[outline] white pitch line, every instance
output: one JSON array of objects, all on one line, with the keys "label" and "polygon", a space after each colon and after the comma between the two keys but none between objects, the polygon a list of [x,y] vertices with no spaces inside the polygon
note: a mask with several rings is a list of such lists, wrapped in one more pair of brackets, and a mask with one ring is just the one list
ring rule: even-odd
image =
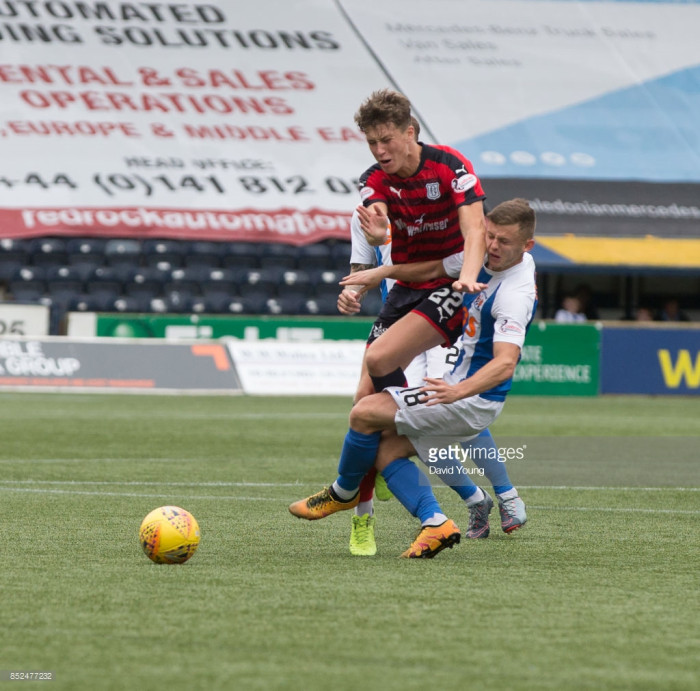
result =
[{"label": "white pitch line", "polygon": [[[121,497],[138,498],[142,497],[149,498],[166,498],[174,496],[170,493],[157,493],[155,494],[145,493],[98,492],[54,489],[42,489],[11,487],[4,487],[0,486],[0,491],[32,493],[68,495],[98,496]],[[273,501],[280,502],[280,499],[265,497],[256,497],[221,495],[200,495],[178,494],[176,496],[189,500],[193,499],[208,500],[261,501]]]},{"label": "white pitch line", "polygon": [[[0,491],[66,495],[99,496],[138,498],[152,498],[173,497],[168,493],[129,493],[85,491],[57,489],[46,489],[19,487],[6,487],[0,486]],[[527,507],[536,510],[567,511],[637,513],[654,514],[691,515],[700,515],[700,511],[673,510],[669,509],[598,507],[564,507],[529,505]],[[255,497],[224,495],[194,495],[178,494],[177,496],[187,499],[249,501],[271,501],[280,502],[280,499],[265,497]]]},{"label": "white pitch line", "polygon": [[537,510],[568,511],[597,512],[611,512],[634,513],[662,514],[685,515],[693,515],[700,516],[700,511],[664,509],[638,508],[612,507],[572,507],[550,506],[540,506],[527,504],[527,508]]},{"label": "white pitch line", "polygon": [[[0,481],[5,484],[75,485],[155,486],[206,487],[300,487],[311,486],[321,483],[307,482],[291,482],[287,483],[271,482],[227,481],[205,482],[174,482],[152,481],[101,481],[79,480],[38,480],[34,479],[20,480],[8,480]],[[661,492],[665,491],[684,492],[700,492],[700,487],[643,487],[585,486],[556,486],[534,485],[518,485],[519,489],[528,490],[586,491]],[[435,488],[450,489],[447,485],[435,485]]]},{"label": "white pitch line", "polygon": [[71,480],[38,480],[30,479],[28,480],[2,480],[2,484],[31,484],[54,485],[88,485],[109,486],[113,485],[120,486],[163,486],[186,487],[300,487],[305,486],[300,482],[282,483],[248,482],[201,482],[193,483],[187,482],[137,481],[93,481]]},{"label": "white pitch line", "polygon": [[598,487],[594,486],[554,486],[534,485],[530,486],[524,485],[517,485],[521,489],[535,489],[558,490],[571,490],[594,491],[683,491],[696,492],[700,491],[700,487],[625,487],[603,486]]}]

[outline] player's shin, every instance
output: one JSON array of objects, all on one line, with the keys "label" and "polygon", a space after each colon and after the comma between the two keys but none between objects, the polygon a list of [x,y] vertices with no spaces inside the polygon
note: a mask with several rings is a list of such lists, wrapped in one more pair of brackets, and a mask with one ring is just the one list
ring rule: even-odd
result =
[{"label": "player's shin", "polygon": [[364,476],[374,465],[375,460],[381,437],[381,432],[366,434],[349,429],[344,442],[340,457],[338,468],[338,478],[333,484],[333,490],[341,500],[347,500],[356,494]]},{"label": "player's shin", "polygon": [[400,458],[393,461],[382,470],[382,474],[386,481],[389,488],[403,506],[413,515],[421,520],[422,525],[439,525],[447,519],[435,497],[428,480],[415,464],[406,458]]},{"label": "player's shin", "polygon": [[502,494],[514,488],[507,471],[506,464],[500,456],[499,451],[489,430],[485,429],[475,438],[461,444],[466,457],[473,462],[476,467],[482,469],[485,475],[489,480],[497,494]]}]

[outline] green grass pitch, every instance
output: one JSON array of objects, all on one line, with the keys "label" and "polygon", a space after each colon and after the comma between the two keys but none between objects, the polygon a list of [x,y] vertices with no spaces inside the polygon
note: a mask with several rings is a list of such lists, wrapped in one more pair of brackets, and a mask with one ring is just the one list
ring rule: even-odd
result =
[{"label": "green grass pitch", "polygon": [[[368,689],[695,689],[700,686],[698,621],[700,496],[700,398],[621,397],[577,399],[511,397],[493,431],[497,444],[526,447],[525,456],[508,467],[528,507],[528,526],[508,537],[501,532],[494,511],[490,539],[461,544],[431,560],[400,560],[418,525],[394,500],[376,505],[378,553],[374,558],[353,558],[348,551],[350,516],[342,513],[311,524],[290,516],[286,506],[334,479],[338,451],[347,427],[347,398],[200,397],[0,393],[0,504],[2,609],[0,671],[54,671],[53,690],[301,689],[342,691]],[[179,504],[197,516],[203,539],[192,561],[180,566],[155,565],[144,556],[138,541],[138,525],[149,510],[164,504]],[[435,491],[446,513],[466,529],[466,511],[452,491],[442,487]]]}]

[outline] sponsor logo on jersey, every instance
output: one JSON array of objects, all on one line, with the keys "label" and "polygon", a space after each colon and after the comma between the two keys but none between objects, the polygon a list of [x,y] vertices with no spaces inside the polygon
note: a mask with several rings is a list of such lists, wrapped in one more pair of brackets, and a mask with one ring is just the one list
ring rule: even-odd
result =
[{"label": "sponsor logo on jersey", "polygon": [[375,193],[374,189],[370,187],[366,186],[360,190],[360,192],[361,200],[364,201],[369,198],[373,196]]},{"label": "sponsor logo on jersey", "polygon": [[426,190],[427,198],[431,200],[435,200],[439,199],[440,195],[440,187],[439,182],[432,182],[426,184]]},{"label": "sponsor logo on jersey", "polygon": [[516,323],[511,322],[510,323],[508,319],[504,319],[502,322],[498,322],[496,327],[499,332],[505,335],[521,335],[525,333],[524,329],[520,325]]},{"label": "sponsor logo on jersey", "polygon": [[392,186],[388,187],[392,193],[393,192],[399,199],[401,199],[401,195],[403,191],[403,189],[398,189]]},{"label": "sponsor logo on jersey", "polygon": [[485,292],[480,292],[473,302],[472,305],[474,309],[479,310],[481,309],[486,300]]},{"label": "sponsor logo on jersey", "polygon": [[476,176],[472,174],[466,174],[453,179],[451,184],[454,191],[459,192],[464,192],[476,186],[477,180]]}]

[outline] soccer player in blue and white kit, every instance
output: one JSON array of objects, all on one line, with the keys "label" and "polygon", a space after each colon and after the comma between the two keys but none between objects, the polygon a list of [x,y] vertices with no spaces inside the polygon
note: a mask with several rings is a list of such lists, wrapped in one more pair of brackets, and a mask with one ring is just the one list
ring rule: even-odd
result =
[{"label": "soccer player in blue and white kit", "polygon": [[[457,364],[443,379],[425,378],[425,386],[410,388],[390,387],[379,393],[363,398],[351,409],[349,429],[341,453],[336,481],[329,487],[288,507],[298,517],[314,520],[355,506],[359,499],[359,484],[366,471],[376,464],[394,495],[421,523],[421,531],[403,556],[409,558],[431,558],[443,549],[459,542],[461,537],[458,526],[444,515],[430,487],[420,480],[420,471],[407,457],[417,455],[425,462],[436,456],[435,451],[473,438],[491,425],[502,411],[527,330],[534,316],[537,305],[534,262],[528,252],[534,244],[535,214],[525,199],[515,199],[498,205],[487,215],[486,260],[478,281],[487,285],[479,294],[464,296],[463,340]],[[502,519],[504,512],[513,518],[513,530],[526,522],[525,509],[515,487],[498,496]],[[435,262],[399,266],[393,269],[395,277],[414,276],[417,271],[436,271]],[[441,464],[444,469],[451,464],[455,475],[460,474],[460,462],[450,453]],[[464,498],[464,486],[450,485]],[[487,516],[490,509],[486,494],[483,500]],[[473,501],[472,487],[467,488]]]}]

